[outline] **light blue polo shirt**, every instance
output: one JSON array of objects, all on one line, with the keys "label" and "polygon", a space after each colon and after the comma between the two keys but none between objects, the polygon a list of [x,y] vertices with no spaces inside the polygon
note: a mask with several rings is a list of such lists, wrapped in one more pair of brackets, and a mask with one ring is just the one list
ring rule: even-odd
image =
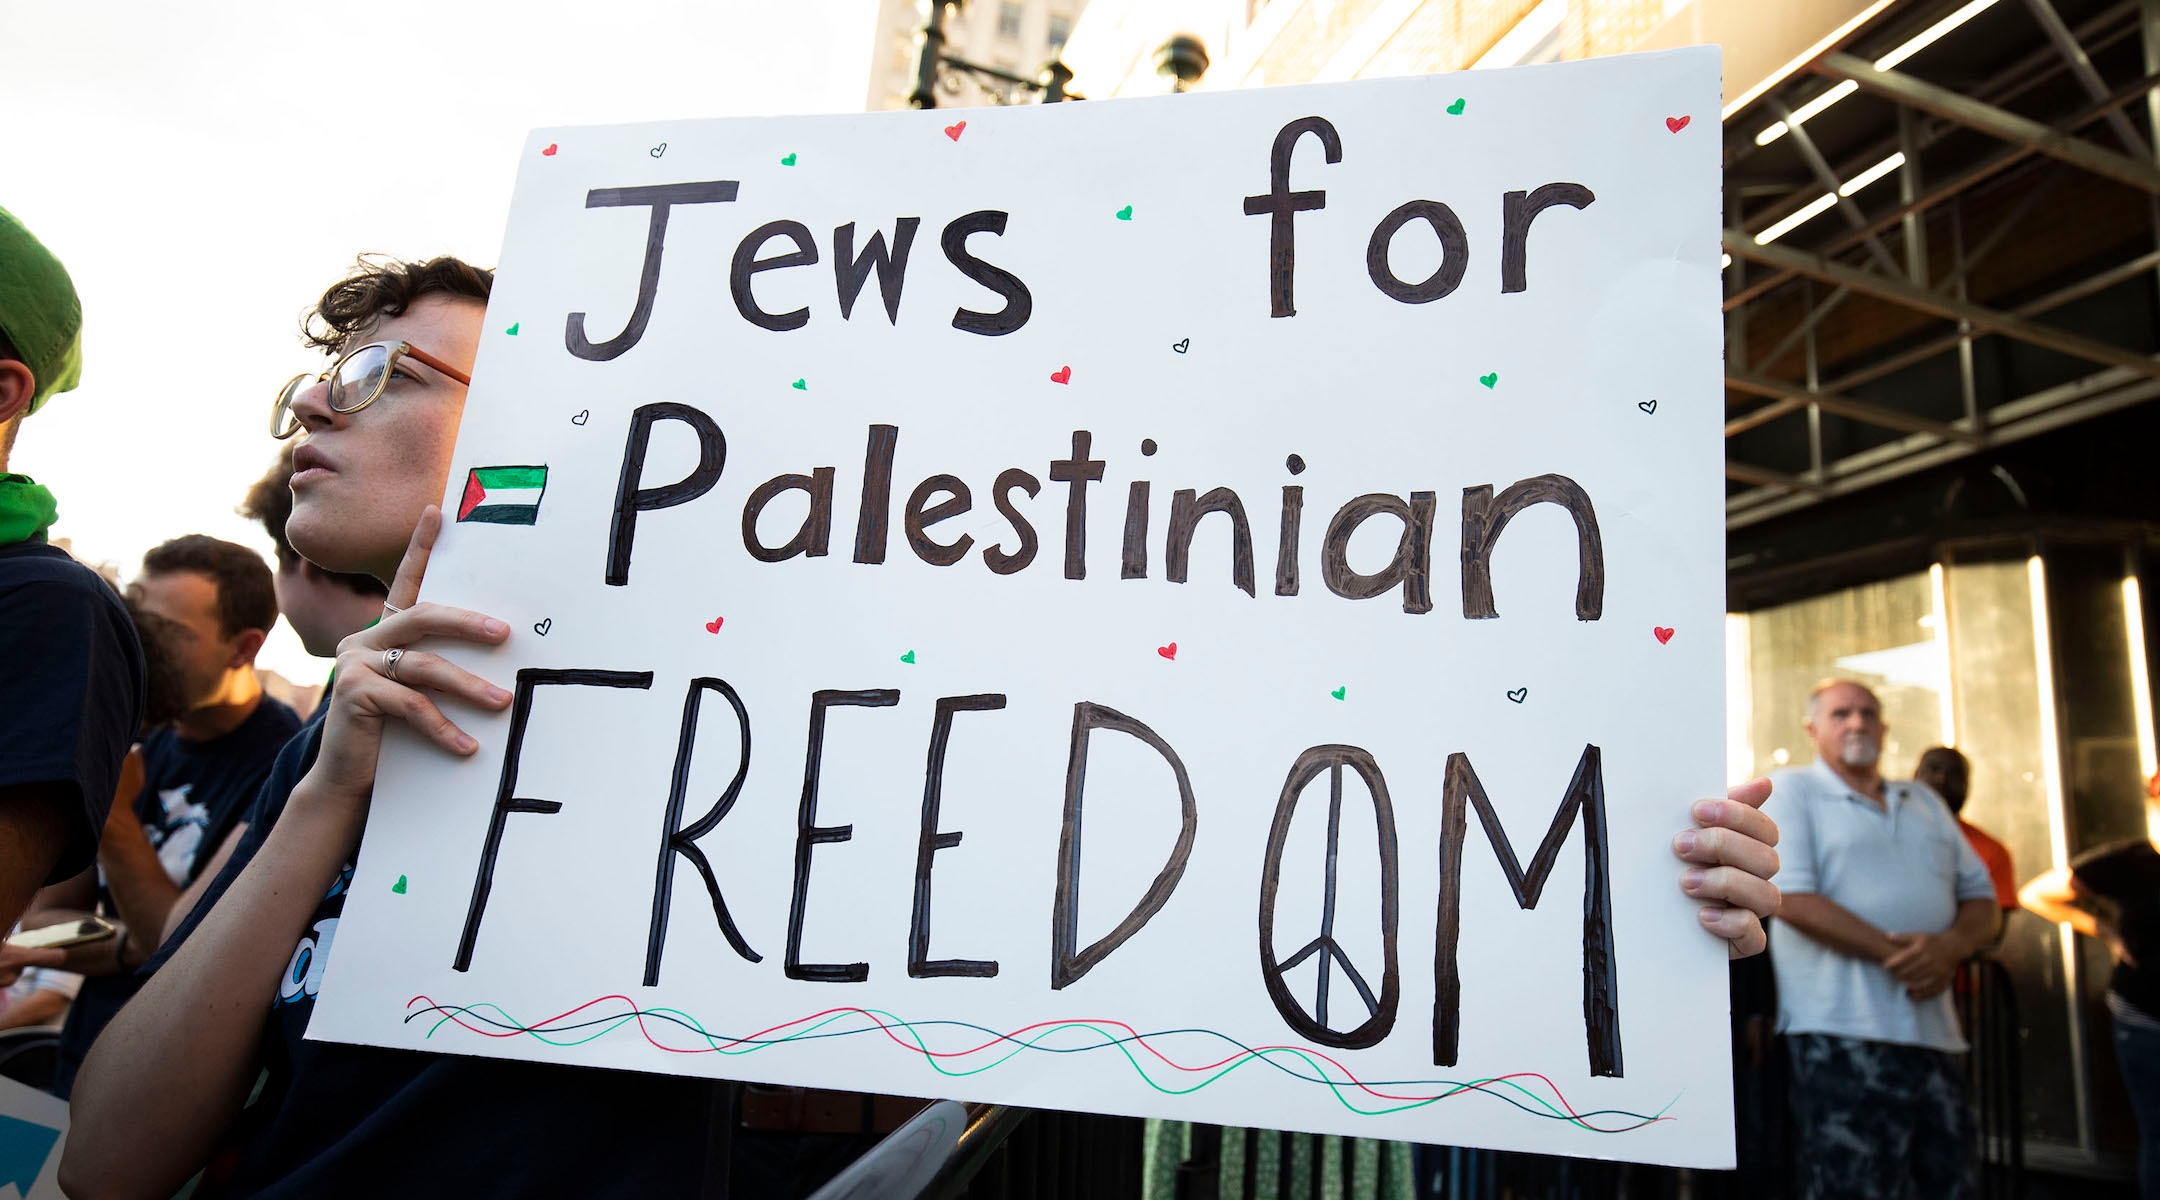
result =
[{"label": "light blue polo shirt", "polygon": [[[1781,868],[1774,881],[1783,892],[1819,894],[1887,933],[1941,933],[1951,928],[1961,901],[1995,897],[1987,869],[1963,836],[1945,802],[1924,784],[1886,780],[1886,810],[1850,789],[1825,763],[1819,762],[1772,773],[1773,795],[1763,808],[1779,825]],[[1956,1054],[1966,1051],[1949,991],[1919,1003],[1879,963],[1849,956],[1812,939],[1791,924],[1779,922],[1771,952],[1779,993],[1779,1032],[1820,1034],[1927,1047]]]}]

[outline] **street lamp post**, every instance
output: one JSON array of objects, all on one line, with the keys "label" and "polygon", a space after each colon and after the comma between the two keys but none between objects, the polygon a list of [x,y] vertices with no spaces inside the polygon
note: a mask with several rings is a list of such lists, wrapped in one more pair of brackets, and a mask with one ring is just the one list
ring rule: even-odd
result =
[{"label": "street lamp post", "polygon": [[1026,92],[1038,93],[1041,104],[1082,98],[1065,90],[1073,74],[1061,61],[1052,60],[1034,80],[946,53],[945,15],[948,7],[959,8],[965,0],[929,0],[929,13],[920,34],[920,46],[915,85],[907,101],[916,109],[937,108],[936,89],[942,83],[968,77],[1002,105],[1016,103]]}]

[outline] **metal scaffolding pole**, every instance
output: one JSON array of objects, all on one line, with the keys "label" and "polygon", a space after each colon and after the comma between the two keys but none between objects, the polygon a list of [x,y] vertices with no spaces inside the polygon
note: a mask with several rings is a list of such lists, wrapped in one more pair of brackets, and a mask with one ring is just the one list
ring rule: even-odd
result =
[{"label": "metal scaffolding pole", "polygon": [[1814,68],[1820,72],[1856,83],[1861,89],[2062,160],[2102,176],[2149,193],[2160,193],[2160,168],[2058,132],[2043,124],[1894,70],[1878,70],[1870,63],[1847,54],[1833,52],[1823,57]]}]

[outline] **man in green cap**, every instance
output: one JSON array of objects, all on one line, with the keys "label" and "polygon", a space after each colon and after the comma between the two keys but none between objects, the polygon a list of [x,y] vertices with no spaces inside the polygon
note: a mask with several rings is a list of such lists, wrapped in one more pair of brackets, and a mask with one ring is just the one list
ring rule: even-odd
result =
[{"label": "man in green cap", "polygon": [[132,624],[118,596],[96,574],[46,542],[45,531],[57,517],[54,496],[27,476],[10,472],[9,461],[22,421],[54,394],[74,388],[79,380],[81,309],[73,284],[59,261],[12,215],[0,208],[0,930],[13,926],[39,886],[73,876],[93,863],[123,762],[143,716],[144,662]]}]

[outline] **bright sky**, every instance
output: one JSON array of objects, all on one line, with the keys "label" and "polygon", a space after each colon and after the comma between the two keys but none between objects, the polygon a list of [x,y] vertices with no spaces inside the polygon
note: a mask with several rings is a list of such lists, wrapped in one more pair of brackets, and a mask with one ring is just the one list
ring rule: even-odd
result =
[{"label": "bright sky", "polygon": [[[732,115],[857,111],[865,104],[876,0],[526,0],[518,4],[391,0],[349,6],[270,0],[201,4],[1,0],[0,200],[69,266],[85,308],[84,382],[25,422],[9,467],[52,487],[61,509],[52,537],[71,539],[77,556],[134,574],[146,549],[169,537],[199,531],[270,551],[267,536],[232,510],[277,454],[267,430],[269,403],[284,379],[322,365],[297,339],[298,316],[364,250],[417,259],[443,252],[494,265],[522,139],[531,127]],[[258,662],[305,686],[326,672],[281,622]]]}]

